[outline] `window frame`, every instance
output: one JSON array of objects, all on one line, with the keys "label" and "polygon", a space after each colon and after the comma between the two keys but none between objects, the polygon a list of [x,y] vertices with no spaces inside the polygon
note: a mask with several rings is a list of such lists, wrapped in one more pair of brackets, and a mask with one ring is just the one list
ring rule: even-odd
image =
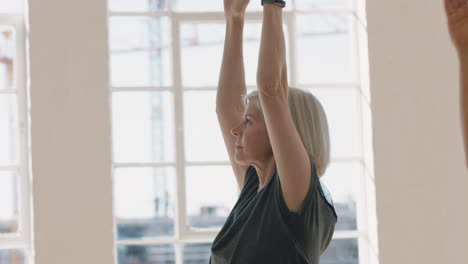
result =
[{"label": "window frame", "polygon": [[17,182],[16,191],[17,194],[19,215],[18,220],[18,232],[10,234],[0,234],[0,250],[13,249],[24,250],[24,257],[27,263],[32,263],[33,254],[32,239],[33,226],[32,225],[32,210],[31,203],[32,193],[30,171],[30,150],[29,137],[30,133],[29,114],[28,92],[27,88],[26,35],[27,30],[24,15],[20,13],[0,13],[0,25],[13,27],[15,31],[15,42],[14,75],[14,88],[10,89],[0,90],[0,94],[7,94],[16,95],[17,102],[18,132],[17,150],[19,154],[17,164],[10,166],[0,166],[0,171],[7,171],[15,173]]}]

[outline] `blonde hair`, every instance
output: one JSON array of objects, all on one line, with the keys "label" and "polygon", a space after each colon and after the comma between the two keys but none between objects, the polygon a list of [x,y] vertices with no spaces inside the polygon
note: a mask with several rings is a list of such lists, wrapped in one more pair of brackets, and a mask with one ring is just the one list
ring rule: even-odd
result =
[{"label": "blonde hair", "polygon": [[[291,87],[288,88],[288,101],[291,115],[299,135],[309,156],[315,164],[317,171],[319,177],[323,176],[330,161],[330,144],[328,124],[324,109],[321,104],[313,94],[309,91]],[[255,91],[243,96],[243,100],[244,106],[251,102],[256,106],[261,113],[263,113],[257,89]]]}]

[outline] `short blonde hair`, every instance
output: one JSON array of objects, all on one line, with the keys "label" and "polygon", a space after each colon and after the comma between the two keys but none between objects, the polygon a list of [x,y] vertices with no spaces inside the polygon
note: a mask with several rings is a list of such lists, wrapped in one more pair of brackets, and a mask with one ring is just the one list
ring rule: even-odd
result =
[{"label": "short blonde hair", "polygon": [[[307,90],[289,87],[288,92],[288,101],[291,115],[297,130],[307,152],[317,168],[317,173],[319,177],[323,176],[327,168],[330,161],[330,144],[328,123],[325,112],[321,104],[313,94]],[[244,106],[251,102],[256,106],[261,113],[263,113],[257,89],[252,92],[243,96],[243,100]]]}]

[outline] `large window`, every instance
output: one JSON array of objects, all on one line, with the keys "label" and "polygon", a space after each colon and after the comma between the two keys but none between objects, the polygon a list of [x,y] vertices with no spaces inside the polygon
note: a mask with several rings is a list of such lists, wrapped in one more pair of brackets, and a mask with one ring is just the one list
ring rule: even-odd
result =
[{"label": "large window", "polygon": [[[218,124],[215,109],[216,91],[224,44],[225,28],[222,0],[193,1],[189,0],[108,0],[109,14],[109,43],[112,109],[114,199],[117,237],[116,248],[119,264],[168,263],[208,263],[212,241],[224,223],[239,194]],[[297,0],[288,2],[283,12],[290,86],[310,90],[324,105],[330,127],[332,150],[332,161],[323,179],[333,196],[339,219],[333,241],[321,258],[321,263],[332,264],[375,263],[376,247],[369,242],[375,229],[373,222],[373,174],[370,127],[370,103],[366,77],[365,20],[362,4],[356,0]],[[247,88],[249,92],[255,89],[255,78],[260,44],[262,8],[259,1],[250,1],[244,29],[244,53]]]},{"label": "large window", "polygon": [[32,263],[30,220],[30,187],[28,159],[28,133],[26,89],[25,66],[25,27],[23,13],[22,1],[8,0],[0,2],[0,263],[9,263],[13,264]]}]

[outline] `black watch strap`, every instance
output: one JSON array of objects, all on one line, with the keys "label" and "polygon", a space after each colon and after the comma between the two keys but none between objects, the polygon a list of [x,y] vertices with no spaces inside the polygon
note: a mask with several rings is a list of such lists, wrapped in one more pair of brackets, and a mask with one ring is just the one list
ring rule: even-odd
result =
[{"label": "black watch strap", "polygon": [[284,8],[286,4],[285,1],[281,0],[261,0],[261,3],[263,7],[263,3],[272,3],[282,7],[283,8]]}]

